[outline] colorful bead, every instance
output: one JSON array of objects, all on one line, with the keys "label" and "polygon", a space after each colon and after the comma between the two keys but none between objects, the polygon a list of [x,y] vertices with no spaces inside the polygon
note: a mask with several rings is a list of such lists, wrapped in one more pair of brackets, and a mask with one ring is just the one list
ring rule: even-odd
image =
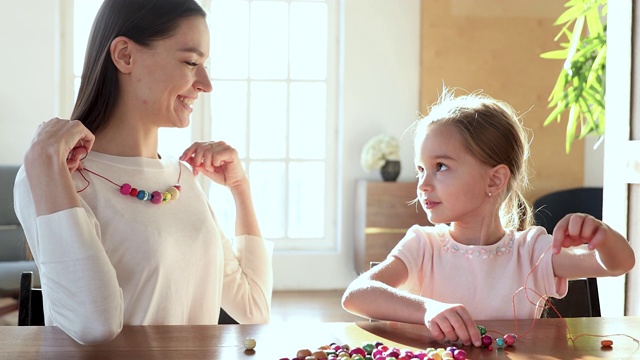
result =
[{"label": "colorful bead", "polygon": [[120,193],[123,195],[129,195],[131,191],[132,187],[130,184],[126,183],[124,183],[120,188]]},{"label": "colorful bead", "polygon": [[132,188],[129,195],[133,197],[137,197],[139,191],[137,190],[139,189],[133,188]]},{"label": "colorful bead", "polygon": [[611,340],[606,339],[601,341],[601,346],[604,347],[612,347],[613,343],[613,341]]},{"label": "colorful bead", "polygon": [[500,348],[504,347],[505,345],[504,339],[502,338],[497,338],[495,339],[496,345],[499,349]]},{"label": "colorful bead", "polygon": [[484,346],[490,346],[492,344],[493,340],[490,335],[483,335],[481,339]]},{"label": "colorful bead", "polygon": [[140,200],[144,201],[149,200],[150,196],[150,195],[147,191],[143,190],[139,190],[137,197]]},{"label": "colorful bead", "polygon": [[249,337],[244,340],[244,345],[245,349],[249,350],[253,350],[255,348],[256,344],[256,343],[255,339]]},{"label": "colorful bead", "polygon": [[485,327],[480,325],[477,325],[477,327],[479,331],[481,336],[484,336],[487,332],[487,331]]},{"label": "colorful bead", "polygon": [[154,191],[151,195],[151,197],[150,201],[155,204],[159,204],[163,201],[163,197],[162,193],[158,191]]},{"label": "colorful bead", "polygon": [[177,200],[180,194],[180,190],[178,188],[174,187],[169,187],[171,188],[167,189],[167,192],[171,194],[171,198],[174,200]]},{"label": "colorful bead", "polygon": [[170,193],[169,192],[166,192],[162,193],[162,200],[163,202],[167,202],[171,200],[171,198],[172,198]]},{"label": "colorful bead", "polygon": [[510,346],[514,345],[517,339],[517,336],[514,334],[508,334],[503,337],[506,346]]}]

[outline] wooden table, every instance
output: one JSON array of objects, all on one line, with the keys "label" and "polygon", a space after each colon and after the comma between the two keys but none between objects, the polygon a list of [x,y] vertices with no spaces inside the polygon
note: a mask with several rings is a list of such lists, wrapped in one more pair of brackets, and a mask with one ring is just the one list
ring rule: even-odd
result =
[{"label": "wooden table", "polygon": [[[293,357],[298,350],[304,348],[314,349],[321,345],[333,342],[359,345],[368,341],[381,341],[385,344],[418,350],[428,347],[444,347],[448,345],[433,341],[425,333],[425,327],[391,322],[358,322],[354,323],[286,323],[263,325],[177,326],[126,326],[117,338],[107,344],[88,346],[79,345],[56,327],[20,327],[10,326],[0,327],[0,359],[164,359],[264,359],[275,360],[285,357]],[[640,359],[640,345],[632,339],[622,336],[608,336],[615,342],[611,349],[601,349],[600,338],[583,336],[573,344],[567,340],[567,329],[561,319],[540,319],[527,335],[518,339],[515,347],[490,351],[485,348],[464,347],[470,359],[628,359]],[[640,318],[636,317],[618,318],[584,318],[566,319],[572,334],[588,333],[601,335],[624,334],[640,339]],[[503,333],[514,332],[516,323],[512,321],[485,321],[481,324],[491,330]],[[253,337],[258,342],[255,351],[244,351],[243,342],[246,337]],[[518,332],[522,335],[529,327],[531,321],[518,321]]]}]

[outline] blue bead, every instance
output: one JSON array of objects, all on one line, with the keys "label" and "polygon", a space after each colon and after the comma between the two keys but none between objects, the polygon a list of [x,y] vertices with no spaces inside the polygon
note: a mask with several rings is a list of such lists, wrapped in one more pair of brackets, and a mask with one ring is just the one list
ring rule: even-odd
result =
[{"label": "blue bead", "polygon": [[138,199],[143,201],[148,199],[149,197],[149,193],[143,190],[139,190],[137,196]]}]

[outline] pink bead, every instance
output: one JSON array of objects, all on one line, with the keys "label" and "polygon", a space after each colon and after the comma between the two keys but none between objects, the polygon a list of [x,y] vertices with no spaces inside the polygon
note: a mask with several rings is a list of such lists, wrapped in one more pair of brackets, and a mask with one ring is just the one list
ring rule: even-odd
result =
[{"label": "pink bead", "polygon": [[490,346],[492,344],[493,340],[490,335],[483,335],[481,339],[484,346]]},{"label": "pink bead", "polygon": [[120,193],[123,195],[129,195],[131,191],[132,187],[130,184],[126,183],[124,183],[120,188]]},{"label": "pink bead", "polygon": [[154,191],[152,194],[151,200],[150,201],[155,204],[159,204],[162,202],[163,198],[163,197],[162,193],[158,191]]},{"label": "pink bead", "polygon": [[467,356],[466,351],[462,350],[463,349],[459,349],[455,351],[453,357],[454,355],[454,360],[465,360],[467,359],[466,354]]}]

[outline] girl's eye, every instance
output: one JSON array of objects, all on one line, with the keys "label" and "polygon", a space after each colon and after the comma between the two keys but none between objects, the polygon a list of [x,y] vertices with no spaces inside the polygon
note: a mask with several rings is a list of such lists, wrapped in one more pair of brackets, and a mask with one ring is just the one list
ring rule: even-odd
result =
[{"label": "girl's eye", "polygon": [[190,65],[188,66],[194,67],[198,65],[197,63],[188,61],[185,61],[185,64]]},{"label": "girl's eye", "polygon": [[436,166],[436,170],[439,171],[443,171],[448,169],[448,166],[442,163],[438,163]]},{"label": "girl's eye", "polygon": [[416,170],[416,177],[418,177],[418,178],[423,174],[424,170],[422,167],[417,167]]}]

